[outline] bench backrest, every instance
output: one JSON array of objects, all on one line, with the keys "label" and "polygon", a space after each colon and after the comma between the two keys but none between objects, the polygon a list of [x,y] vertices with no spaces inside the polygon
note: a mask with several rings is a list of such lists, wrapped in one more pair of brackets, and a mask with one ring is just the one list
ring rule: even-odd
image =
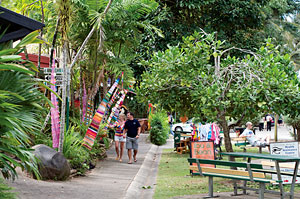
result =
[{"label": "bench backrest", "polygon": [[[261,172],[253,172],[252,169],[263,169],[263,166],[260,164],[251,163],[237,162],[230,161],[214,160],[203,159],[195,158],[188,158],[188,162],[192,165],[190,165],[190,170],[198,172],[198,174],[203,175],[207,173],[214,174],[229,175],[249,177],[252,182],[254,178],[265,178],[265,174]],[[210,165],[217,165],[231,167],[229,168],[231,169],[216,168],[212,168],[208,166]],[[241,168],[247,169],[247,171],[243,170],[237,170],[238,167]]]},{"label": "bench backrest", "polygon": [[[227,161],[217,160],[200,159],[194,158],[188,158],[188,162],[191,163],[197,163],[196,159],[201,164],[205,164],[218,165],[232,167],[248,168],[248,163],[240,162]],[[263,169],[263,166],[261,164],[249,163],[250,168],[261,169]]]},{"label": "bench backrest", "polygon": [[[207,167],[201,167],[202,172],[205,173],[214,173],[227,175],[244,176],[250,177],[249,172],[247,171],[236,170],[228,169],[215,168]],[[260,172],[252,172],[252,177],[257,178],[265,178],[265,174]],[[190,166],[190,170],[192,170],[198,172],[199,172],[199,170],[197,166]]]}]

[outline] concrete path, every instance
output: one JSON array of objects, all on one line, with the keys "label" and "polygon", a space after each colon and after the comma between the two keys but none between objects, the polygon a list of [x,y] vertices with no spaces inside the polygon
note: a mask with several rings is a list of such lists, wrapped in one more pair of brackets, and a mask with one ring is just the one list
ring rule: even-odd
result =
[{"label": "concrete path", "polygon": [[[19,179],[9,183],[19,194],[19,199],[103,199],[118,199],[127,197],[128,198],[141,198],[140,195],[146,195],[142,198],[152,198],[153,188],[156,178],[157,168],[161,151],[161,148],[151,144],[146,139],[148,135],[143,134],[140,139],[139,150],[137,157],[138,162],[131,164],[127,164],[128,160],[127,152],[124,154],[122,163],[115,160],[115,154],[114,147],[112,147],[107,151],[108,158],[102,161],[98,162],[97,167],[84,177],[77,177],[65,182],[45,181],[37,181],[27,177],[25,173],[20,173]],[[150,185],[151,189],[147,190],[141,187]],[[143,162],[146,158],[147,162]]]}]

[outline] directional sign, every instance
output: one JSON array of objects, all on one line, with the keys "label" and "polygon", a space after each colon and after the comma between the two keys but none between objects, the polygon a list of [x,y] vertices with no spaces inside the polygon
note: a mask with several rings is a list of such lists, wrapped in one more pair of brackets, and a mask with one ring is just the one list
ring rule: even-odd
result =
[{"label": "directional sign", "polygon": [[[51,68],[44,68],[43,71],[44,74],[51,74],[52,70]],[[63,74],[63,68],[55,68],[55,73],[58,74]]]}]

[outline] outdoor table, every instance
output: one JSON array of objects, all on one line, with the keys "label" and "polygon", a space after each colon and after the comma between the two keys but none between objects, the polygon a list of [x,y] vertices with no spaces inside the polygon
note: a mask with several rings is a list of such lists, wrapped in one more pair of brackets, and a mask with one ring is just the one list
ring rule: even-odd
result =
[{"label": "outdoor table", "polygon": [[[299,165],[300,157],[286,156],[277,155],[265,154],[254,153],[238,152],[225,152],[220,154],[225,155],[233,157],[243,157],[248,158],[248,163],[251,163],[251,158],[262,159],[266,159],[275,161],[276,170],[278,179],[278,180],[282,181],[279,184],[280,194],[282,199],[283,199],[285,195],[290,195],[290,199],[294,199],[294,190],[297,174]],[[288,193],[284,193],[283,185],[282,180],[280,168],[280,162],[295,162],[294,172],[293,173],[293,177],[291,185],[290,192]],[[273,191],[266,190],[266,192],[272,193],[276,193]],[[245,192],[247,190],[244,190],[244,194]]]},{"label": "outdoor table", "polygon": [[185,139],[189,137],[193,137],[192,136],[191,134],[181,134],[181,137]]}]

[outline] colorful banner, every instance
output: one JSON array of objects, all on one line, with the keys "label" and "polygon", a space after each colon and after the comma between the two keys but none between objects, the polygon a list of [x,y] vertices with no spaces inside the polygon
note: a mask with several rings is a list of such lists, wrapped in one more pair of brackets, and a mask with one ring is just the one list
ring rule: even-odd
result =
[{"label": "colorful banner", "polygon": [[82,76],[83,86],[83,91],[82,104],[83,102],[82,107],[82,119],[83,123],[85,121],[86,111],[87,96],[85,82],[85,80]]},{"label": "colorful banner", "polygon": [[105,96],[105,97],[102,101],[97,110],[88,129],[84,138],[83,145],[84,146],[90,150],[91,150],[95,140],[98,133],[101,122],[104,116],[107,104],[113,92],[116,88],[120,80],[120,77],[119,77],[112,86]]},{"label": "colorful banner", "polygon": [[110,109],[116,98],[119,98],[120,93],[118,88],[117,88],[112,96],[111,100],[110,101],[107,105],[106,111],[105,114],[105,118],[103,121],[104,123],[107,118],[108,112],[109,114]]},{"label": "colorful banner", "polygon": [[[51,93],[51,103],[52,103],[54,107],[51,107],[50,111],[51,113],[51,128],[52,132],[53,148],[58,148],[59,143],[60,127],[59,111],[58,106],[58,102],[56,96],[52,91]],[[55,76],[55,59],[53,58],[52,70],[51,75],[51,84],[52,82],[51,89],[55,92],[56,92],[56,88],[55,83],[56,83]]]},{"label": "colorful banner", "polygon": [[114,122],[118,120],[120,110],[126,95],[128,91],[126,90],[122,91],[123,94],[122,95],[118,102],[117,102],[115,106],[112,110],[111,114],[108,119],[107,126],[109,126],[113,124]]}]

